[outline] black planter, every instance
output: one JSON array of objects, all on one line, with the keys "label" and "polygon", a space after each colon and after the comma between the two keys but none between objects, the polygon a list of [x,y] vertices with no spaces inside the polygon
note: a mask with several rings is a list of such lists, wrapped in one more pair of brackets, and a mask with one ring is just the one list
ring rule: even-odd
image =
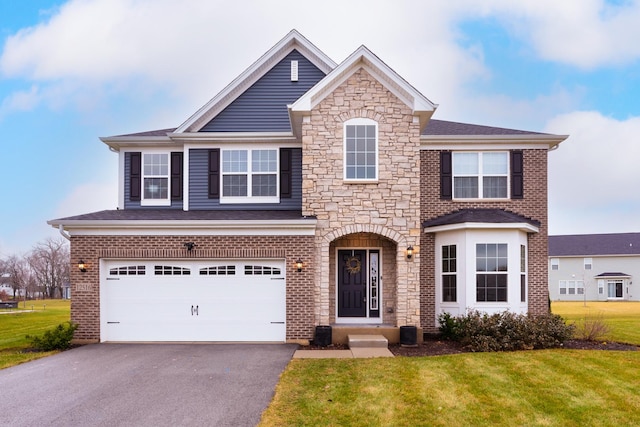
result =
[{"label": "black planter", "polygon": [[400,344],[403,346],[417,346],[417,326],[400,326]]},{"label": "black planter", "polygon": [[315,330],[315,334],[313,342],[315,345],[323,347],[329,346],[332,342],[332,330],[331,326],[324,326],[316,326]]}]

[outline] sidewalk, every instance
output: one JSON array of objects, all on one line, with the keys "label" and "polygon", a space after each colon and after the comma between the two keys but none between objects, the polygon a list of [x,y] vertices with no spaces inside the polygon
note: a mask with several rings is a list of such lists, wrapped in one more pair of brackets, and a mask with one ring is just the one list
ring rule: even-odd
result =
[{"label": "sidewalk", "polygon": [[316,359],[339,358],[366,358],[389,357],[395,357],[387,348],[351,348],[353,349],[339,350],[296,350],[293,356],[294,359]]}]

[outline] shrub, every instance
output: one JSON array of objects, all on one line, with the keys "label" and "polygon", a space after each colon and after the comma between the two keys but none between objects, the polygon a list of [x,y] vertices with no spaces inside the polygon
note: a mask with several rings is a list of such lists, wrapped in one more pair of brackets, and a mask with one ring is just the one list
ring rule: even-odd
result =
[{"label": "shrub", "polygon": [[469,347],[473,351],[483,352],[492,351],[505,351],[537,349],[559,347],[563,342],[572,337],[574,330],[574,325],[567,325],[561,317],[553,314],[541,315],[527,315],[517,314],[506,311],[489,315],[473,309],[465,315],[454,317],[447,313],[441,314],[438,319],[440,324],[440,332],[445,338],[458,341]]},{"label": "shrub", "polygon": [[27,335],[26,337],[31,340],[32,347],[42,351],[64,350],[69,348],[75,331],[79,325],[71,322],[65,322],[52,329],[45,332],[42,337],[34,337]]},{"label": "shrub", "polygon": [[578,338],[590,341],[598,341],[603,339],[610,331],[609,325],[605,322],[602,314],[595,316],[585,316],[583,320],[575,323],[576,329],[576,336]]},{"label": "shrub", "polygon": [[5,289],[1,290],[0,291],[0,301],[5,301],[9,300],[9,296]]}]

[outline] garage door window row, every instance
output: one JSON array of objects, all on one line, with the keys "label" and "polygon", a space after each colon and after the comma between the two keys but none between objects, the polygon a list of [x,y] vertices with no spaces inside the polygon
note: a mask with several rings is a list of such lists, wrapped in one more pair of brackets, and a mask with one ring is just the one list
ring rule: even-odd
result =
[{"label": "garage door window row", "polygon": [[245,265],[245,275],[281,275],[281,270],[282,269],[268,266],[250,265]]},{"label": "garage door window row", "polygon": [[200,269],[199,272],[200,275],[236,275],[236,270],[234,265],[227,265],[225,266],[215,266],[203,268]]},{"label": "garage door window row", "polygon": [[136,266],[125,266],[110,268],[109,273],[110,276],[116,276],[137,275],[146,275],[146,269],[144,265],[138,265]]}]

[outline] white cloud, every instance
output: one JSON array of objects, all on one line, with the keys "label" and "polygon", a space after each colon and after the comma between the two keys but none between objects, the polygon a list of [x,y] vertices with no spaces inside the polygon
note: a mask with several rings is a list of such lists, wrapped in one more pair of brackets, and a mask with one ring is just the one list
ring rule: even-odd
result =
[{"label": "white cloud", "polygon": [[116,182],[91,182],[80,185],[71,190],[61,201],[58,205],[55,212],[55,217],[57,218],[105,210],[112,210],[116,208],[118,203],[118,191]]},{"label": "white cloud", "polygon": [[621,121],[605,117],[598,112],[585,111],[561,115],[549,122],[546,131],[553,133],[567,133],[571,135],[558,149],[549,154],[549,165],[550,225],[554,234],[568,234],[578,232],[640,232],[640,192],[637,188],[640,183],[640,169],[637,162],[640,157],[640,145],[637,138],[640,133],[640,116]]},{"label": "white cloud", "polygon": [[516,2],[509,0],[497,0],[485,5],[485,12],[494,13],[502,18],[504,24],[520,37],[530,42],[535,53],[542,59],[571,65],[586,69],[615,66],[635,62],[640,58],[640,24],[640,1],[635,0],[618,2],[599,0],[520,0]]}]

